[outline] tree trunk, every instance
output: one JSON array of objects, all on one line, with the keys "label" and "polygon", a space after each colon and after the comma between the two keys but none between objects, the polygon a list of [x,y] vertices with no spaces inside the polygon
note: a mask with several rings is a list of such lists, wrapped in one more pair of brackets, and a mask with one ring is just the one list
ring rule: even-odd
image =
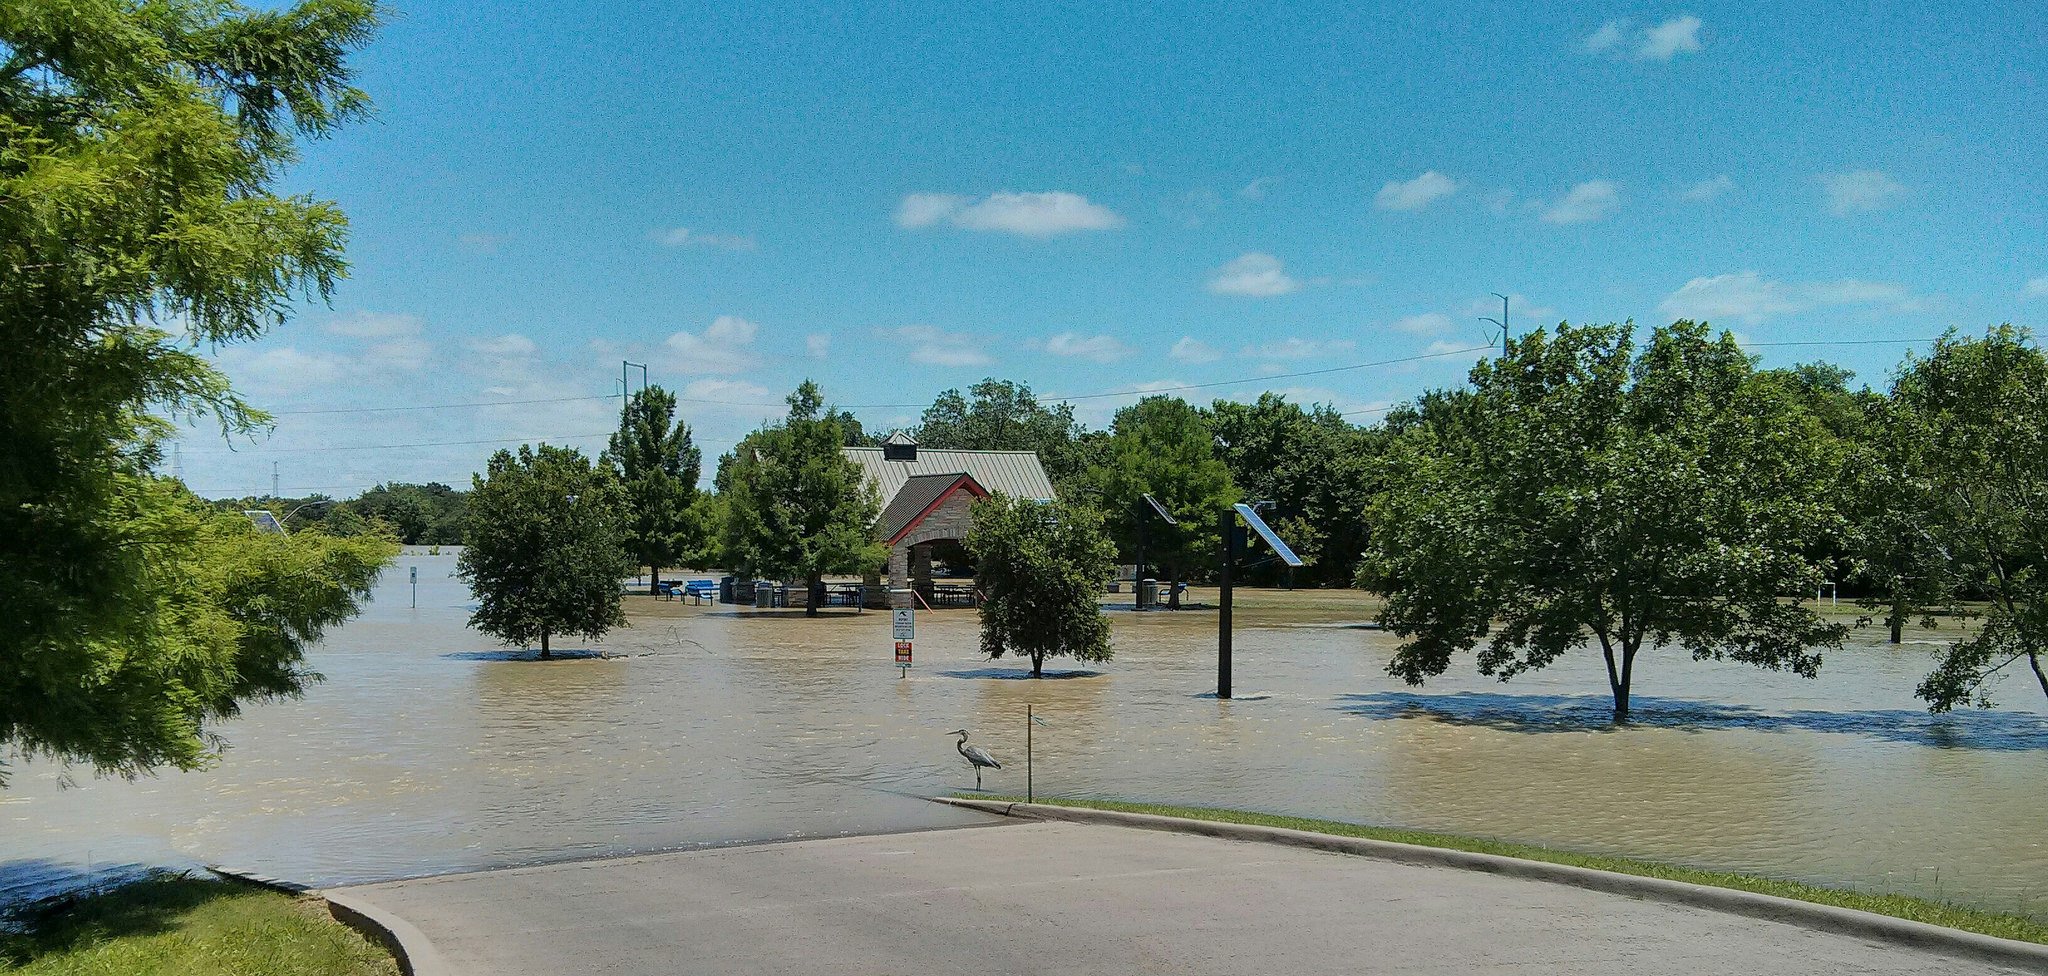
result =
[{"label": "tree trunk", "polygon": [[1035,679],[1042,678],[1042,671],[1044,656],[1042,653],[1032,653],[1032,677]]},{"label": "tree trunk", "polygon": [[1180,569],[1177,565],[1169,572],[1169,594],[1167,605],[1168,610],[1180,610]]},{"label": "tree trunk", "polygon": [[2029,661],[2039,684],[2045,695],[2048,695],[2048,673],[2044,673],[2038,654],[2034,651],[2030,650],[2028,654]]},{"label": "tree trunk", "polygon": [[821,574],[811,574],[807,580],[807,590],[806,615],[810,617],[818,616],[820,605],[823,601],[824,587]]},{"label": "tree trunk", "polygon": [[1907,611],[1905,595],[1902,588],[1894,590],[1891,611],[1888,620],[1890,631],[1890,643],[1897,645],[1902,643],[1902,633]]},{"label": "tree trunk", "polygon": [[1618,724],[1626,724],[1629,720],[1633,661],[1639,648],[1639,639],[1624,638],[1622,659],[1619,682],[1615,690],[1614,703],[1614,721]]},{"label": "tree trunk", "polygon": [[651,560],[649,562],[650,575],[649,596],[660,596],[660,567]]},{"label": "tree trunk", "polygon": [[550,633],[546,630],[541,631],[541,641],[540,660],[551,660],[550,639]]}]

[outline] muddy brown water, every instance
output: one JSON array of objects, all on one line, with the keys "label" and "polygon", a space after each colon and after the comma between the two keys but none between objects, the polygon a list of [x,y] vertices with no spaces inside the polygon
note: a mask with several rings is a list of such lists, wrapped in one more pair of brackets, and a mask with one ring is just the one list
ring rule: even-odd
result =
[{"label": "muddy brown water", "polygon": [[[1134,799],[1256,809],[1489,836],[1926,896],[2048,916],[2048,815],[2039,799],[2048,775],[2048,711],[2028,684],[2008,682],[2001,710],[1931,718],[1910,698],[1930,648],[1863,641],[1830,655],[1817,682],[1659,653],[1638,664],[1637,722],[1609,728],[1599,663],[1587,654],[1505,685],[1460,670],[1417,690],[1384,675],[1394,637],[1357,627],[1343,600],[1303,610],[1238,612],[1235,701],[1214,699],[1214,614],[1115,613],[1116,660],[1079,673],[1026,681],[1011,663],[981,660],[971,611],[919,615],[916,666],[904,680],[893,666],[887,614],[807,618],[668,604],[602,643],[611,659],[521,661],[465,628],[468,594],[449,574],[454,557],[407,554],[385,578],[365,615],[334,632],[312,657],[327,679],[301,700],[259,704],[222,728],[231,747],[215,769],[124,782],[41,764],[17,765],[0,802],[0,902],[147,865],[233,864],[316,884],[369,881],[525,863],[755,840],[945,826],[971,818],[914,797],[973,787],[947,731],[964,726],[1007,767],[986,777],[990,791],[1023,792],[1025,706],[1037,709],[1033,773],[1040,794]],[[419,610],[408,609],[406,568],[420,567]]]}]

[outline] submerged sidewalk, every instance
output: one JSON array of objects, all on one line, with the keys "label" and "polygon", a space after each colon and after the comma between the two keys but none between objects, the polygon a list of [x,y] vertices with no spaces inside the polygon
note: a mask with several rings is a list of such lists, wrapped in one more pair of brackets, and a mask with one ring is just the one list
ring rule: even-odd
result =
[{"label": "submerged sidewalk", "polygon": [[467,976],[569,976],[573,974],[906,974],[911,973],[1462,974],[1492,972],[1583,974],[1979,973],[2011,971],[1789,925],[1530,880],[1209,837],[1074,823],[1020,824],[760,845],[449,876],[340,889],[345,896],[406,920],[429,940],[450,971]]}]

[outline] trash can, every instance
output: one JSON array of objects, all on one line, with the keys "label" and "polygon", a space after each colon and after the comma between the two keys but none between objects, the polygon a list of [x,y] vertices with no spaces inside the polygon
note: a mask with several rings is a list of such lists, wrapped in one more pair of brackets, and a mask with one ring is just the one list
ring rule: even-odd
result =
[{"label": "trash can", "polygon": [[735,579],[732,575],[722,576],[719,582],[719,602],[725,604],[731,604],[735,602]]},{"label": "trash can", "polygon": [[754,606],[758,609],[768,609],[773,607],[774,583],[768,580],[756,579],[754,583]]},{"label": "trash can", "polygon": [[1136,605],[1140,608],[1146,608],[1156,605],[1158,601],[1158,583],[1156,579],[1147,578],[1137,581],[1137,601]]}]

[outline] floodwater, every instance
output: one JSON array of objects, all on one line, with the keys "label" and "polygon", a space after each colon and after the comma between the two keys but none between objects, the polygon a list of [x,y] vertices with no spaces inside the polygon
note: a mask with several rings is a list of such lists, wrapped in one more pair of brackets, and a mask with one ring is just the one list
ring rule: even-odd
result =
[{"label": "floodwater", "polygon": [[[1344,624],[1364,615],[1340,598],[1318,610],[1267,611],[1239,603],[1234,701],[1214,699],[1214,613],[1115,613],[1117,658],[1090,671],[1031,682],[1012,663],[981,660],[972,611],[918,615],[917,664],[906,679],[892,666],[888,614],[810,618],[635,600],[636,623],[602,643],[610,659],[520,660],[465,628],[468,594],[450,575],[454,557],[409,553],[386,575],[365,615],[334,632],[311,658],[328,679],[301,700],[259,704],[222,729],[231,747],[215,769],[125,781],[19,763],[0,799],[0,902],[142,865],[230,864],[320,885],[700,845],[963,824],[975,818],[914,797],[973,787],[948,731],[965,726],[1007,766],[987,776],[990,791],[1024,792],[1026,705],[1035,707],[1033,773],[1039,794],[1133,799],[1255,809],[1474,834],[1954,900],[2048,916],[2047,710],[2030,684],[2009,681],[2002,710],[1930,718],[1909,695],[1928,665],[1928,647],[1857,644],[1831,654],[1818,682],[1660,653],[1639,661],[1635,724],[1608,728],[1601,666],[1587,654],[1505,685],[1461,671],[1414,690],[1383,674],[1394,637]],[[407,567],[419,567],[418,610],[408,608]]]}]

